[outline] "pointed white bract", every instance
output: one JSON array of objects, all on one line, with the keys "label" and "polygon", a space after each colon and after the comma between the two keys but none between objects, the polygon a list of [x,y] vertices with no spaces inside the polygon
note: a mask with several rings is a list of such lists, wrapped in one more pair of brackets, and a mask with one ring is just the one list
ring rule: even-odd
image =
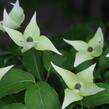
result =
[{"label": "pointed white bract", "polygon": [[78,101],[82,99],[83,99],[83,97],[76,93],[72,90],[68,88],[66,89],[65,90],[65,96],[64,101],[62,107],[62,109],[64,109],[73,102]]},{"label": "pointed white bract", "polygon": [[14,66],[12,64],[11,66],[0,68],[0,81],[6,73]]},{"label": "pointed white bract", "polygon": [[64,39],[64,41],[74,47],[77,51],[75,61],[74,63],[74,67],[76,67],[80,64],[84,62],[92,59],[101,55],[103,51],[104,41],[103,34],[101,28],[98,28],[98,29],[96,33],[92,39],[87,43],[83,41],[72,41]]},{"label": "pointed white bract", "polygon": [[105,56],[108,57],[109,57],[109,53]]},{"label": "pointed white bract", "polygon": [[83,99],[84,96],[88,96],[93,95],[104,90],[104,88],[101,88],[96,85],[93,80],[93,72],[96,64],[95,64],[84,70],[76,74],[75,74],[72,72],[57,66],[52,63],[51,63],[56,72],[60,75],[68,87],[68,88],[65,89],[65,95],[62,107],[62,109],[64,109],[73,102]]},{"label": "pointed white bract", "polygon": [[17,0],[15,4],[14,3],[10,3],[13,5],[12,11],[11,9],[10,13],[7,13],[6,9],[4,9],[3,15],[3,19],[4,20],[0,21],[0,30],[5,31],[3,27],[4,27],[4,26],[9,28],[16,29],[20,27],[20,26],[23,22],[25,18],[24,12],[22,8],[19,4],[19,0]]},{"label": "pointed white bract", "polygon": [[37,24],[36,19],[36,13],[34,13],[34,14],[26,28],[24,32],[24,34],[23,34],[20,32],[16,30],[6,27],[4,27],[5,31],[9,34],[10,37],[16,44],[17,45],[21,47],[22,47],[22,52],[25,52],[32,48],[36,48],[35,49],[43,51],[46,50],[52,51],[60,55],[62,55],[55,47],[52,43],[46,36],[42,35],[40,35],[40,30]]}]

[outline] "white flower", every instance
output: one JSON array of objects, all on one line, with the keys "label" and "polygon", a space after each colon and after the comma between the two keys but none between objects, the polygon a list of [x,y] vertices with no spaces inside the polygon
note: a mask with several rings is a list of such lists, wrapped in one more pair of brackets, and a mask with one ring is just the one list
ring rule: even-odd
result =
[{"label": "white flower", "polygon": [[22,8],[19,4],[19,0],[17,0],[15,4],[14,3],[10,3],[14,6],[13,7],[9,14],[7,12],[5,8],[4,10],[3,17],[3,21],[0,21],[0,30],[4,31],[4,27],[3,29],[4,26],[10,28],[14,29],[19,28],[23,21],[24,21],[25,17],[24,12]]},{"label": "white flower", "polygon": [[62,107],[62,109],[64,109],[73,102],[83,99],[84,95],[85,96],[93,95],[104,90],[104,88],[101,88],[96,85],[93,80],[94,76],[93,78],[93,71],[95,67],[96,64],[95,64],[84,70],[76,74],[75,74],[72,72],[57,66],[52,63],[51,63],[54,68],[59,75],[61,76],[68,87],[68,88],[65,89],[65,94],[64,101]]},{"label": "white flower", "polygon": [[54,52],[60,55],[62,54],[55,48],[55,47],[52,43],[46,36],[42,35],[40,35],[40,30],[36,22],[36,13],[35,13],[30,21],[30,22],[27,26],[24,32],[24,34],[23,34],[20,32],[16,30],[5,27],[4,26],[5,31],[9,34],[10,38],[19,46],[22,47],[22,52],[24,52],[34,47],[35,49],[44,51],[45,50],[49,50]]},{"label": "white flower", "polygon": [[83,41],[72,41],[64,39],[64,41],[72,46],[77,50],[76,57],[74,65],[75,67],[82,63],[82,62],[86,62],[85,61],[93,59],[95,57],[97,57],[101,55],[103,51],[104,41],[103,34],[101,28],[99,28],[93,38],[87,43]]}]

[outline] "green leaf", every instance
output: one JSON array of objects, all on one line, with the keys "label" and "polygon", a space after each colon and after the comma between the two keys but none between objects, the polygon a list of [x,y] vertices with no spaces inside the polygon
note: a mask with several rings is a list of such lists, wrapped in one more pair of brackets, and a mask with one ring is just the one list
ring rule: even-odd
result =
[{"label": "green leaf", "polygon": [[109,58],[107,57],[106,56],[109,51],[109,48],[105,50],[104,51],[101,57],[100,57],[98,66],[99,68],[99,72],[104,72],[107,68],[108,70],[109,64]]},{"label": "green leaf", "polygon": [[25,96],[25,102],[27,109],[60,109],[60,105],[59,101],[58,96],[54,89],[50,87],[47,83],[43,82],[38,82],[38,83],[28,89]]},{"label": "green leaf", "polygon": [[0,82],[0,98],[5,96],[8,95],[15,93],[17,93],[23,90],[31,85],[35,83],[35,81],[32,75],[28,73],[18,69],[13,69],[11,70],[4,76]]},{"label": "green leaf", "polygon": [[97,95],[88,96],[83,99],[83,103],[86,107],[91,108],[95,107],[100,105],[107,104],[109,103],[109,85],[107,84],[101,84],[101,83],[97,85],[103,88],[105,88],[105,90],[101,92],[96,94]]},{"label": "green leaf", "polygon": [[23,56],[23,62],[25,66],[28,71],[29,72],[39,80],[41,80],[43,78],[43,74],[40,73],[43,72],[42,59],[41,61],[42,56],[41,58],[41,53],[33,49],[31,50],[30,50],[24,53]]},{"label": "green leaf", "polygon": [[104,78],[105,80],[105,82],[109,83],[109,71],[108,71],[106,72],[105,72],[103,80]]},{"label": "green leaf", "polygon": [[60,66],[60,65],[65,68],[71,70],[73,66],[74,57],[73,53],[74,55],[74,51],[72,50],[67,50],[67,52],[64,50],[60,50],[60,53],[61,51],[63,55],[62,56],[54,54],[50,52],[43,52],[43,63],[46,70],[48,71],[48,70],[51,66],[51,61],[55,64]]},{"label": "green leaf", "polygon": [[19,103],[11,103],[13,104],[8,104],[3,106],[1,109],[26,109],[24,105],[25,104]]}]

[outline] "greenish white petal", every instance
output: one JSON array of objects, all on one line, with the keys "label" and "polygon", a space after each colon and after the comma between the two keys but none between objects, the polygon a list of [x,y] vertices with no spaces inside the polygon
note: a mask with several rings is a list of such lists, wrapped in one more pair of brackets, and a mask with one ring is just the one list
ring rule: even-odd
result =
[{"label": "greenish white petal", "polygon": [[52,51],[60,55],[62,55],[55,47],[49,39],[45,36],[40,36],[37,41],[37,45],[34,47],[38,50],[47,50]]},{"label": "greenish white petal", "polygon": [[76,52],[75,62],[74,63],[74,67],[76,67],[80,64],[86,61],[93,59],[95,57],[93,57],[88,53],[82,53],[78,52],[77,54]]},{"label": "greenish white petal", "polygon": [[16,30],[5,27],[4,26],[5,31],[9,34],[10,38],[16,43],[14,44],[18,44],[17,45],[22,47],[24,42],[25,42],[24,38],[23,37],[22,33],[21,33]]},{"label": "greenish white petal", "polygon": [[35,12],[32,18],[26,28],[24,32],[24,36],[26,40],[28,37],[32,37],[33,39],[33,40],[37,41],[38,37],[39,39],[40,34],[40,30],[36,22],[36,12]]},{"label": "greenish white petal", "polygon": [[93,83],[93,77],[94,79],[93,75],[94,69],[96,65],[97,64],[94,64],[92,65],[86,69],[82,71],[77,74],[77,77],[79,81],[89,83]]},{"label": "greenish white petal", "polygon": [[18,28],[19,27],[17,23],[12,19],[6,11],[6,9],[4,9],[3,18],[3,26],[5,26],[11,28]]},{"label": "greenish white petal", "polygon": [[97,84],[91,83],[84,83],[84,84],[80,90],[80,94],[83,96],[88,96],[96,94],[106,89],[102,88],[101,88],[96,85]]},{"label": "greenish white petal", "polygon": [[16,5],[18,7],[20,7],[19,0],[15,0],[17,1],[15,3],[11,3],[11,5],[15,6]]},{"label": "greenish white petal", "polygon": [[14,66],[12,64],[11,66],[0,68],[0,81],[6,73]]},{"label": "greenish white petal", "polygon": [[108,57],[109,57],[109,53],[105,56]]},{"label": "greenish white petal", "polygon": [[24,21],[25,17],[23,9],[19,4],[19,0],[17,0],[15,4],[10,3],[14,6],[9,14],[9,15],[11,18],[13,20],[17,23],[20,28],[21,23]]},{"label": "greenish white petal", "polygon": [[52,63],[51,63],[56,72],[60,75],[66,84],[69,88],[74,89],[75,84],[77,83],[77,79],[75,74],[67,70],[57,66]]},{"label": "greenish white petal", "polygon": [[88,44],[86,42],[82,41],[73,41],[64,39],[64,41],[74,47],[77,51],[82,52],[86,52],[88,47]]},{"label": "greenish white petal", "polygon": [[89,45],[95,48],[95,47],[100,46],[102,49],[104,45],[104,43],[103,32],[102,31],[100,27],[99,27],[96,33],[92,39],[88,42]]},{"label": "greenish white petal", "polygon": [[73,102],[81,100],[83,97],[76,93],[74,91],[67,88],[66,90],[65,88],[65,94],[64,101],[62,105],[62,109],[64,109]]},{"label": "greenish white petal", "polygon": [[24,42],[23,45],[23,47],[21,51],[24,53],[25,52],[29,50],[35,46],[35,44],[38,44],[34,42]]},{"label": "greenish white petal", "polygon": [[93,48],[93,53],[92,51],[91,56],[96,57],[100,56],[102,54],[103,50],[104,49],[99,46],[95,46],[97,47]]}]

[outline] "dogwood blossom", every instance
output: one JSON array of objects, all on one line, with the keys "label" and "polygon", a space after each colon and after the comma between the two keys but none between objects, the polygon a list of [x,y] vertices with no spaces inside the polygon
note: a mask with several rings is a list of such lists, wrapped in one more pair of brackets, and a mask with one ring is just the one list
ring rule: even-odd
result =
[{"label": "dogwood blossom", "polygon": [[49,50],[54,52],[60,55],[62,54],[55,48],[55,47],[52,43],[46,36],[42,35],[40,35],[40,30],[36,22],[36,13],[35,13],[30,21],[30,22],[27,26],[24,32],[24,34],[23,34],[20,32],[16,30],[5,27],[4,27],[6,31],[9,35],[12,40],[19,46],[22,47],[22,52],[25,52],[30,49],[34,47],[34,48],[38,50],[43,50],[41,51],[45,50]]},{"label": "dogwood blossom", "polygon": [[75,60],[74,67],[75,67],[82,63],[83,62],[88,61],[86,60],[90,60],[101,55],[103,51],[104,41],[103,34],[101,28],[98,28],[97,32],[96,33],[92,39],[87,43],[83,41],[79,40],[72,41],[64,39],[64,41],[74,47],[77,51]]},{"label": "dogwood blossom", "polygon": [[23,21],[24,21],[25,17],[24,12],[22,8],[19,4],[19,0],[17,0],[15,4],[13,3],[10,4],[14,6],[13,7],[9,14],[7,12],[5,8],[4,10],[3,15],[3,19],[4,20],[0,21],[0,30],[5,31],[3,27],[5,26],[6,27],[14,29],[19,28]]},{"label": "dogwood blossom", "polygon": [[65,89],[65,95],[62,107],[62,109],[64,109],[73,102],[80,100],[82,100],[84,96],[94,95],[95,94],[104,90],[104,88],[101,88],[96,85],[93,80],[94,79],[93,75],[93,71],[95,67],[96,64],[95,64],[84,70],[76,74],[72,73],[72,72],[57,66],[52,63],[51,63],[53,67],[60,76],[62,77],[68,88]]}]

